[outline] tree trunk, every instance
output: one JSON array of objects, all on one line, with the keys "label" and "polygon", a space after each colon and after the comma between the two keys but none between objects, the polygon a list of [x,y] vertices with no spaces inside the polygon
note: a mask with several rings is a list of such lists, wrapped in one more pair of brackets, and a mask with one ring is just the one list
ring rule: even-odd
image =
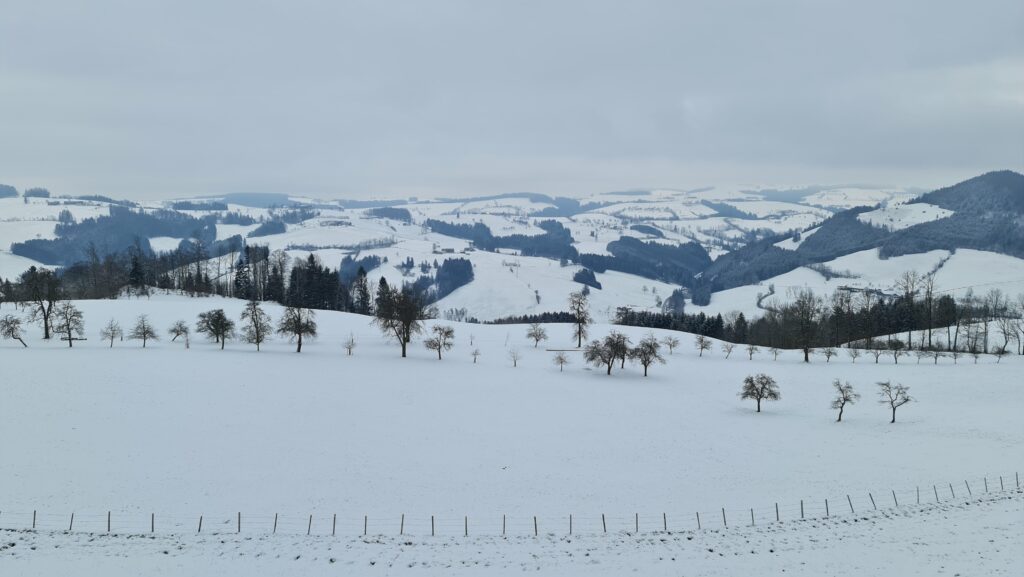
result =
[{"label": "tree trunk", "polygon": [[804,361],[805,363],[809,363],[809,348],[805,347],[804,347],[803,351],[804,355]]},{"label": "tree trunk", "polygon": [[892,418],[890,424],[895,423],[895,419],[896,409],[894,406],[892,409]]},{"label": "tree trunk", "polygon": [[437,351],[438,353],[438,359],[441,360],[442,360],[442,356],[441,347],[439,346]]},{"label": "tree trunk", "polygon": [[23,346],[23,347],[27,348],[28,347],[27,345],[21,337],[15,337]]},{"label": "tree trunk", "polygon": [[644,365],[644,375],[646,378],[648,370],[648,365]]},{"label": "tree trunk", "polygon": [[297,344],[297,348],[296,352],[301,354],[302,342],[302,335],[301,331],[298,335]]},{"label": "tree trunk", "polygon": [[843,406],[841,406],[839,410],[838,419],[837,417],[837,422],[841,422],[843,413]]},{"label": "tree trunk", "polygon": [[226,338],[222,338],[220,342],[221,346],[221,350],[224,350],[226,341]]},{"label": "tree trunk", "polygon": [[756,412],[760,413],[761,411],[761,399],[759,398],[756,399],[757,405],[757,410]]},{"label": "tree trunk", "polygon": [[614,364],[614,361],[612,361],[607,364],[607,373],[605,374],[610,375],[611,373],[611,371]]},{"label": "tree trunk", "polygon": [[404,339],[400,338],[399,341],[400,341],[401,349],[401,357],[404,358],[406,357],[406,352],[407,344],[404,340]]}]

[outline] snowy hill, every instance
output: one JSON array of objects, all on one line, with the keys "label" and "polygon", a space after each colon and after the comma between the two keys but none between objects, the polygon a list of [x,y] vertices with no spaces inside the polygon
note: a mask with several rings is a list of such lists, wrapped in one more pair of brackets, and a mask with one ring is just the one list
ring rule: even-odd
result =
[{"label": "snowy hill", "polygon": [[[656,312],[677,288],[694,296],[691,311],[761,313],[755,302],[772,286],[805,286],[827,291],[840,284],[885,288],[904,270],[934,267],[943,259],[972,273],[969,283],[948,274],[938,276],[941,291],[976,286],[999,285],[1012,294],[1019,290],[1020,251],[1011,221],[999,220],[998,206],[1008,215],[1018,214],[1022,176],[1007,172],[985,175],[918,200],[906,190],[844,187],[775,188],[731,186],[690,191],[666,190],[617,192],[571,199],[524,193],[465,199],[368,201],[327,201],[287,195],[233,195],[149,203],[133,209],[105,198],[0,198],[0,278],[14,278],[30,266],[58,268],[90,258],[86,251],[117,252],[141,241],[142,249],[165,254],[199,240],[215,257],[208,262],[214,278],[229,283],[241,244],[260,245],[303,259],[314,253],[327,267],[336,268],[343,258],[379,257],[383,263],[368,272],[369,282],[411,283],[434,274],[433,264],[456,258],[470,261],[475,278],[438,302],[439,310],[482,320],[563,310],[567,294],[582,287],[573,277],[585,267],[595,274],[591,298],[599,319],[609,321],[618,305]],[[133,210],[149,217],[119,228],[107,215]],[[813,265],[844,273],[828,279],[807,267]],[[418,266],[412,270],[398,268],[410,258]]]}]

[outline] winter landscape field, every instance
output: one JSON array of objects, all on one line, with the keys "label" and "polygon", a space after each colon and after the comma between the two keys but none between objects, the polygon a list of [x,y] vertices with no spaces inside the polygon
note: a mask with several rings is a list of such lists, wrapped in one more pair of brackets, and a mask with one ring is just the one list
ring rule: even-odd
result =
[{"label": "winter landscape field", "polygon": [[[1019,358],[914,362],[841,357],[804,364],[800,354],[733,351],[727,360],[717,346],[701,355],[688,340],[645,378],[635,365],[607,376],[574,353],[562,372],[545,348],[572,349],[571,325],[548,325],[550,339],[535,348],[523,325],[455,325],[455,346],[440,359],[424,347],[412,347],[407,359],[360,315],[320,313],[318,338],[297,354],[286,339],[267,342],[259,353],[247,343],[174,342],[100,341],[42,343],[28,330],[29,347],[4,341],[5,402],[0,407],[0,437],[6,439],[2,480],[5,574],[60,572],[86,562],[105,573],[328,574],[336,566],[364,574],[509,574],[540,570],[548,574],[617,574],[643,565],[645,574],[723,574],[784,568],[795,574],[931,574],[959,569],[1013,575],[1019,568],[1022,495],[1015,475],[1024,459]],[[160,296],[79,303],[89,319],[130,321],[144,313],[160,328],[218,306],[237,316],[242,300]],[[737,397],[744,376],[764,372],[776,377],[783,397],[756,414],[753,403]],[[886,379],[908,385],[915,401],[898,410],[896,424],[876,400],[875,383]],[[863,396],[837,424],[830,382],[847,379]],[[648,331],[628,328],[625,333],[638,342]],[[357,344],[350,357],[341,344],[353,336]],[[909,544],[903,534],[924,531]],[[522,354],[513,368],[509,350]]]}]

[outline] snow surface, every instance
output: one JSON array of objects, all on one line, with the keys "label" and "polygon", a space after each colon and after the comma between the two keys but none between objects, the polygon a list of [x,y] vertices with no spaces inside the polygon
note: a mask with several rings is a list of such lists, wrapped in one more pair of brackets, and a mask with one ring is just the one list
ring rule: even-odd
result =
[{"label": "snow surface", "polygon": [[[162,536],[153,541],[38,534],[0,558],[16,571],[55,571],[76,559],[96,558],[114,572],[143,568],[190,573],[214,557],[224,572],[279,571],[287,559],[300,573],[332,570],[328,557],[383,569],[476,570],[484,563],[497,573],[541,569],[551,574],[613,574],[631,566],[650,574],[677,574],[682,566],[724,574],[768,565],[806,574],[841,572],[836,558],[851,555],[849,575],[890,566],[864,554],[903,560],[893,539],[918,539],[926,544],[917,557],[923,575],[962,561],[942,553],[954,534],[970,534],[959,550],[986,554],[993,570],[1020,563],[1003,550],[1020,543],[1020,501],[878,517],[858,528],[836,521],[758,529],[698,533],[693,544],[679,535],[663,542],[656,535],[624,536],[638,513],[646,531],[656,530],[663,512],[678,530],[690,530],[697,510],[714,531],[722,506],[737,525],[753,506],[759,527],[774,519],[774,502],[792,520],[804,498],[808,517],[823,516],[825,498],[841,509],[848,493],[859,512],[892,489],[905,500],[915,487],[990,480],[1011,474],[1024,460],[1024,432],[1019,419],[1024,393],[1017,382],[1022,358],[934,365],[838,359],[804,365],[796,352],[784,352],[776,362],[764,351],[750,361],[739,347],[727,360],[717,346],[699,359],[688,335],[677,333],[683,344],[646,378],[635,365],[606,376],[570,351],[571,364],[560,374],[546,348],[573,348],[569,325],[547,325],[551,339],[534,349],[522,325],[454,325],[456,346],[440,361],[415,338],[407,360],[363,316],[319,312],[320,337],[295,354],[293,345],[276,338],[260,351],[234,340],[224,350],[195,336],[188,351],[181,342],[116,342],[112,350],[96,336],[108,318],[128,327],[143,312],[162,330],[178,318],[193,321],[200,311],[221,307],[237,320],[243,301],[161,295],[149,298],[81,302],[89,338],[70,349],[59,341],[44,343],[33,326],[26,338],[31,348],[0,340],[0,381],[3,385],[0,424],[5,474],[0,477],[0,526],[23,529],[33,510],[42,512],[40,529],[59,530],[73,511],[80,530],[104,524],[106,511],[113,511],[119,532],[145,532],[152,512],[165,532],[190,534],[199,515],[205,515],[211,531],[230,531],[237,510],[257,540]],[[758,414],[735,395],[744,376],[763,371],[778,379],[784,398]],[[896,425],[875,401],[874,383],[887,378],[909,385],[916,401],[899,410]],[[851,381],[865,397],[835,424],[829,383],[836,378]],[[308,515],[314,515],[313,534],[324,535],[335,512],[344,538],[304,537]],[[459,535],[466,515],[480,538],[445,546]],[[571,513],[585,538],[565,539],[560,531]],[[441,520],[445,540],[427,541],[431,514]],[[358,539],[363,514],[381,538]],[[512,544],[498,538],[500,516],[508,515]],[[345,356],[339,344],[351,335],[359,342],[353,357]],[[529,540],[534,514],[550,537]],[[393,535],[403,513],[411,545]],[[275,513],[282,515],[281,536],[267,537]],[[614,536],[597,535],[602,512]],[[647,330],[619,327],[636,342]],[[515,369],[506,355],[511,348],[523,355]],[[594,338],[610,330],[607,325],[591,327]],[[266,305],[275,319],[281,307]]]},{"label": "snow surface", "polygon": [[915,203],[913,204],[901,204],[885,206],[868,212],[861,213],[857,215],[858,220],[882,228],[893,231],[900,230],[916,225],[952,216],[953,211],[925,203]]}]

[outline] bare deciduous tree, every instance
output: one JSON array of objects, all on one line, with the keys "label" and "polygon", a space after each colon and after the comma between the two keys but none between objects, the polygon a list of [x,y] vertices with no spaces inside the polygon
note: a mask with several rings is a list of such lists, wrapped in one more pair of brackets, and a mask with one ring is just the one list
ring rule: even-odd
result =
[{"label": "bare deciduous tree", "polygon": [[847,349],[847,353],[850,358],[852,363],[855,363],[857,358],[861,357],[861,350],[857,348],[852,347]]},{"label": "bare deciduous tree", "polygon": [[168,334],[172,336],[172,342],[176,341],[177,338],[183,337],[186,349],[190,349],[190,329],[187,323],[183,320],[177,320],[168,330]]},{"label": "bare deciduous tree", "polygon": [[114,319],[110,319],[101,331],[100,334],[101,339],[109,341],[109,348],[112,348],[115,340],[123,337],[123,331],[118,322]]},{"label": "bare deciduous tree", "polygon": [[588,337],[588,327],[592,322],[592,318],[589,311],[589,305],[587,296],[581,291],[571,293],[569,297],[569,312],[574,316],[574,326],[573,337],[577,339],[577,348],[582,347],[582,342]]},{"label": "bare deciduous tree", "polygon": [[221,345],[221,350],[223,350],[227,340],[235,337],[235,324],[225,313],[222,309],[216,309],[199,314],[196,331],[207,336]]},{"label": "bare deciduous tree", "polygon": [[315,338],[317,335],[317,324],[315,320],[315,313],[313,310],[300,307],[287,307],[278,325],[277,333],[289,337],[289,342],[297,342],[296,352],[300,354],[304,338]]},{"label": "bare deciduous tree", "polygon": [[781,351],[782,350],[777,347],[770,347],[769,351],[773,356],[773,361],[777,361],[777,359]]},{"label": "bare deciduous tree", "polygon": [[16,340],[21,343],[24,347],[28,347],[22,337],[21,319],[16,316],[8,314],[0,318],[0,338]]},{"label": "bare deciduous tree", "polygon": [[833,386],[836,391],[836,397],[831,404],[831,408],[839,411],[837,419],[837,422],[841,422],[844,409],[847,404],[854,404],[860,399],[860,395],[854,391],[853,386],[848,382],[842,383],[837,379],[833,381]]},{"label": "bare deciduous tree", "polygon": [[703,335],[696,335],[694,343],[695,347],[699,350],[699,357],[702,357],[704,350],[710,350],[712,346],[712,341],[707,337]]},{"label": "bare deciduous tree", "polygon": [[879,364],[879,357],[886,353],[886,349],[881,346],[874,346],[869,349],[870,354],[874,357],[875,364]]},{"label": "bare deciduous tree", "polygon": [[509,360],[513,361],[513,367],[517,367],[517,362],[521,359],[521,355],[518,350],[513,348],[509,350],[508,355]]},{"label": "bare deciduous tree", "polygon": [[750,344],[745,347],[745,349],[748,355],[748,360],[752,360],[753,356],[761,350],[756,345]]},{"label": "bare deciduous tree", "polygon": [[62,340],[67,340],[69,348],[73,346],[73,342],[77,339],[80,340],[84,333],[84,318],[82,313],[71,301],[60,301],[55,307],[54,331],[58,334],[63,335]]},{"label": "bare deciduous tree", "polygon": [[674,348],[677,348],[680,344],[680,340],[673,336],[666,336],[661,341],[663,345],[669,349],[670,355],[674,354]]},{"label": "bare deciduous tree", "polygon": [[343,348],[347,351],[347,356],[352,356],[354,348],[356,348],[357,344],[356,340],[353,334],[351,332],[349,337],[343,344]]},{"label": "bare deciduous tree", "polygon": [[553,358],[553,363],[558,366],[561,373],[563,370],[565,365],[570,363],[570,362],[567,356],[564,352],[557,352]]},{"label": "bare deciduous tree", "polygon": [[742,390],[739,395],[741,399],[752,399],[756,401],[757,405],[757,413],[761,412],[761,405],[762,401],[776,401],[780,399],[781,395],[778,386],[774,379],[764,373],[753,376],[749,376],[744,379]]},{"label": "bare deciduous tree", "polygon": [[258,351],[260,351],[261,344],[266,341],[272,330],[271,318],[259,305],[258,301],[249,301],[241,314],[241,319],[243,323],[243,336],[248,343],[256,345]]},{"label": "bare deciduous tree", "polygon": [[539,323],[530,323],[527,333],[527,337],[533,340],[535,344],[536,349],[540,342],[549,339],[545,328]]},{"label": "bare deciduous tree", "polygon": [[908,395],[909,387],[900,384],[892,385],[890,381],[877,382],[879,389],[879,394],[880,398],[879,403],[890,407],[892,417],[890,422],[895,424],[896,409],[914,400]]},{"label": "bare deciduous tree", "polygon": [[652,335],[648,335],[639,342],[637,347],[633,348],[630,352],[630,356],[638,362],[644,367],[644,376],[647,376],[649,366],[657,362],[664,364],[665,360],[660,353],[660,342]]},{"label": "bare deciduous tree", "polygon": [[726,342],[722,344],[721,349],[725,354],[727,360],[735,348],[735,344]]},{"label": "bare deciduous tree", "polygon": [[832,357],[836,356],[837,352],[835,348],[831,347],[825,347],[820,350],[820,352],[826,359],[826,363],[829,363]]},{"label": "bare deciduous tree", "polygon": [[425,347],[430,350],[436,351],[440,361],[442,358],[442,351],[452,349],[455,332],[453,328],[449,326],[435,325],[432,329],[434,336],[424,341]]},{"label": "bare deciduous tree", "polygon": [[159,338],[155,329],[149,320],[147,315],[143,314],[138,316],[136,322],[128,336],[132,340],[141,340],[143,348],[146,348],[148,340],[158,340]]},{"label": "bare deciduous tree", "polygon": [[478,358],[481,354],[482,353],[478,350],[480,349],[475,349],[471,352],[471,356],[473,357],[473,363],[476,364]]},{"label": "bare deciduous tree", "polygon": [[606,374],[610,375],[613,367],[618,357],[615,351],[604,342],[596,340],[592,340],[584,349],[584,359],[589,363],[599,367],[605,367],[607,370]]}]

